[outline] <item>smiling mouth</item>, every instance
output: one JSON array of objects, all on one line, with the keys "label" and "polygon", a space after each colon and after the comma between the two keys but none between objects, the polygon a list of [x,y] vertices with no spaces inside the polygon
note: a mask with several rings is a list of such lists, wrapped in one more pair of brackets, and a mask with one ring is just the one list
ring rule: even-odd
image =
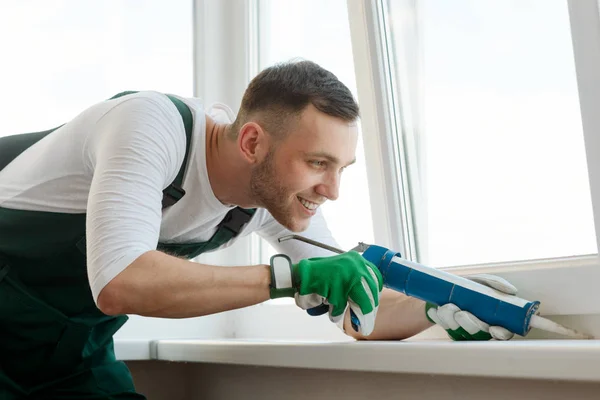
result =
[{"label": "smiling mouth", "polygon": [[305,199],[298,196],[297,197],[298,199],[303,206],[308,210],[313,211],[317,209],[319,205],[319,204],[311,202]]}]

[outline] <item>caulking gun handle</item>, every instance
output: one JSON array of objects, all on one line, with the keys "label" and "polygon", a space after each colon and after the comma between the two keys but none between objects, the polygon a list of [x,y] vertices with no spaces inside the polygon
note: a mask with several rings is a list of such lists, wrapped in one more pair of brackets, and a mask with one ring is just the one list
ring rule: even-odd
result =
[{"label": "caulking gun handle", "polygon": [[524,336],[529,332],[531,318],[539,308],[539,302],[521,299],[515,296],[502,294],[495,290],[462,277],[440,270],[425,266],[402,259],[400,254],[380,246],[371,245],[362,254],[364,258],[376,265],[382,274],[384,281],[384,286],[412,297],[441,306],[452,302],[462,310],[467,311],[488,324],[501,326],[517,334]]},{"label": "caulking gun handle", "polygon": [[[320,305],[306,310],[309,315],[314,316],[319,316],[324,314],[328,312],[329,310],[329,306],[325,304]],[[360,325],[359,319],[358,318],[354,312],[354,311],[350,310],[351,314],[351,324],[353,329],[357,332]]]},{"label": "caulking gun handle", "polygon": [[309,315],[314,316],[319,316],[324,314],[328,312],[329,308],[327,304],[321,304],[321,305],[313,307],[306,310]]}]

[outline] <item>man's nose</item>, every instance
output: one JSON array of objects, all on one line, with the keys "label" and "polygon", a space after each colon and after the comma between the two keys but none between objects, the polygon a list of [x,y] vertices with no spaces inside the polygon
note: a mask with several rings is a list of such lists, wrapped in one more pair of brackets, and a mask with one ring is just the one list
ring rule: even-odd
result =
[{"label": "man's nose", "polygon": [[336,173],[330,173],[332,174],[327,174],[323,182],[317,186],[317,192],[318,194],[325,197],[330,200],[335,200],[339,197],[340,175]]}]

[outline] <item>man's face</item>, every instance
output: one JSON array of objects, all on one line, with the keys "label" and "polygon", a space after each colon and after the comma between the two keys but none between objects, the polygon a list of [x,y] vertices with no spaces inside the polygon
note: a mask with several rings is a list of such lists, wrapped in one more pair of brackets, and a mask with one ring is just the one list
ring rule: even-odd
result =
[{"label": "man's face", "polygon": [[354,162],[358,133],[357,125],[323,114],[310,105],[303,112],[299,120],[292,123],[290,134],[274,148],[271,148],[265,159],[252,171],[251,190],[254,198],[273,215],[276,220],[291,231],[298,232],[305,230],[309,225],[310,219],[316,212],[317,208],[327,200],[334,200],[338,197],[341,174],[344,168]]}]

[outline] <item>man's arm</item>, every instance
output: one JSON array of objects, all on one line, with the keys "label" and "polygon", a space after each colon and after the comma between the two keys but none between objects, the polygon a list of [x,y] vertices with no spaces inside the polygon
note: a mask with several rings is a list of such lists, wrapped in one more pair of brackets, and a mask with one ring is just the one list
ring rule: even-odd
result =
[{"label": "man's arm", "polygon": [[223,267],[200,264],[177,258],[158,251],[148,251],[139,257],[105,286],[98,296],[98,307],[107,315],[126,314],[136,314],[144,316],[172,318],[182,318],[206,315],[253,305],[269,299],[270,270],[268,265],[233,267]]},{"label": "man's arm", "polygon": [[381,294],[379,307],[376,318],[374,331],[369,336],[365,337],[354,331],[351,325],[349,309],[346,313],[344,323],[344,329],[346,334],[356,339],[363,340],[400,340],[409,338],[434,325],[426,318],[425,305],[423,301],[401,294],[390,289],[384,288]]},{"label": "man's arm", "polygon": [[94,124],[89,128],[94,130],[84,146],[83,157],[87,175],[91,177],[86,216],[86,252],[88,276],[93,297],[97,304],[99,294],[105,286],[143,254],[156,249],[159,240],[162,221],[162,192],[175,178],[185,155],[185,132],[181,117],[173,103],[163,94],[152,92],[138,92],[140,93],[109,101],[115,104]]}]

